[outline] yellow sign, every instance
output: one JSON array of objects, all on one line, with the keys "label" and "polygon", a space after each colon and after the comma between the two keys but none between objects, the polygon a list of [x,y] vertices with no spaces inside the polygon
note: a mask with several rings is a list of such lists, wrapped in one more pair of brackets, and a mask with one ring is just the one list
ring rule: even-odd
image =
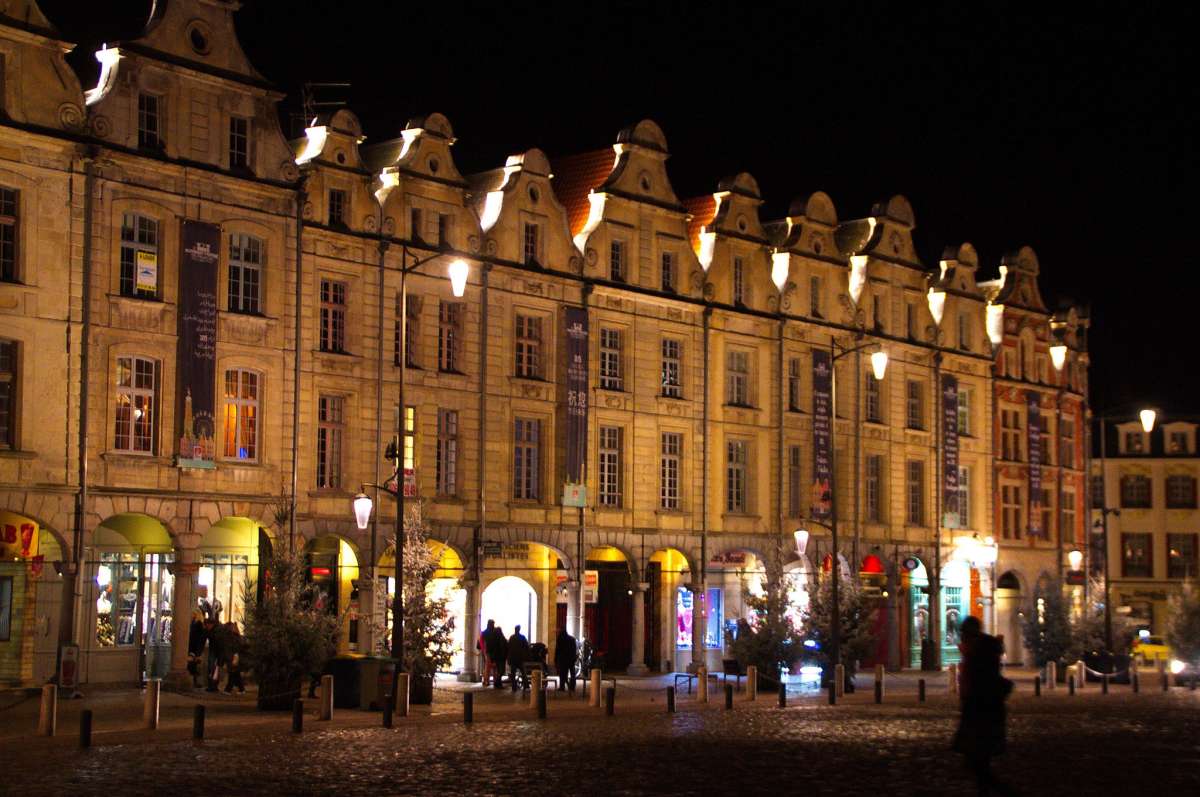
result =
[{"label": "yellow sign", "polygon": [[0,559],[10,560],[15,559],[32,559],[38,555],[39,528],[36,522],[28,518],[6,511],[0,511]]},{"label": "yellow sign", "polygon": [[142,291],[157,292],[157,252],[136,251],[136,290]]}]

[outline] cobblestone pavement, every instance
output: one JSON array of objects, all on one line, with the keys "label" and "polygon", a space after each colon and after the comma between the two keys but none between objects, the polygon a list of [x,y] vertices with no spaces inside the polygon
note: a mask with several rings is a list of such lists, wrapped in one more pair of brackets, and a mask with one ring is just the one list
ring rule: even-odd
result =
[{"label": "cobblestone pavement", "polygon": [[[89,697],[98,719],[92,749],[77,749],[77,709],[65,704],[58,738],[32,737],[29,719],[36,725],[36,699],[0,713],[0,738],[5,738],[0,793],[7,794],[275,794],[655,794],[774,793],[944,795],[973,793],[972,784],[948,744],[956,719],[954,700],[941,689],[920,705],[902,683],[877,707],[867,688],[830,707],[817,695],[794,697],[782,711],[769,694],[750,704],[740,696],[730,712],[717,692],[707,706],[680,694],[678,714],[666,714],[662,691],[652,681],[621,684],[614,717],[563,694],[551,694],[548,720],[538,720],[527,704],[506,689],[476,692],[476,723],[463,726],[459,691],[439,692],[433,708],[422,707],[383,730],[378,713],[339,711],[332,724],[307,717],[304,734],[292,735],[288,715],[255,713],[247,699],[211,699],[207,740],[190,741],[190,695],[164,697],[163,727],[157,732],[136,729],[136,717],[124,723],[101,718],[102,709],[119,710],[130,696]],[[1009,751],[997,761],[996,772],[1022,794],[1200,793],[1200,692],[1115,689],[1103,696],[1096,687],[1070,698],[1062,688],[1035,698],[1026,683],[1010,702]],[[17,724],[25,726],[19,741],[11,734]]]}]

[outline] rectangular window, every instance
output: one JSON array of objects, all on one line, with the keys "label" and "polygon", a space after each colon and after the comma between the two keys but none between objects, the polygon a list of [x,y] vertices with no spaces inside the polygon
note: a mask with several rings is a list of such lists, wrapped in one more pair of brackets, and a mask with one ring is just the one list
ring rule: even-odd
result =
[{"label": "rectangular window", "polygon": [[908,339],[913,340],[917,340],[917,312],[915,304],[910,302],[906,304],[905,326]]},{"label": "rectangular window", "polygon": [[514,442],[513,495],[516,500],[537,501],[540,497],[540,443],[541,421],[517,418],[514,422]]},{"label": "rectangular window", "polygon": [[1053,503],[1054,497],[1052,493],[1049,489],[1042,489],[1040,493],[1041,497],[1040,501],[1041,531],[1045,539],[1053,539],[1054,521],[1054,510]]},{"label": "rectangular window", "polygon": [[726,384],[726,402],[731,405],[738,406],[749,406],[750,402],[749,391],[749,353],[745,351],[731,350],[727,353]]},{"label": "rectangular window", "polygon": [[971,351],[970,316],[964,312],[957,315],[958,325],[958,348],[965,351]]},{"label": "rectangular window", "polygon": [[745,305],[745,287],[744,260],[740,257],[734,257],[733,262],[733,271],[732,302],[736,305]]},{"label": "rectangular window", "polygon": [[[405,343],[404,349],[405,355],[405,365],[409,368],[420,368],[419,347],[420,314],[422,306],[421,297],[410,293],[407,297],[407,310],[403,319]],[[396,318],[394,324],[393,343],[394,365],[400,366],[400,344],[402,323],[399,294],[396,295]]]},{"label": "rectangular window", "polygon": [[810,315],[815,318],[823,318],[821,310],[822,306],[821,296],[822,286],[820,277],[812,276],[810,279]]},{"label": "rectangular window", "polygon": [[788,447],[788,482],[787,507],[788,517],[796,518],[801,516],[802,488],[801,474],[802,460],[802,454],[800,446],[794,445]]},{"label": "rectangular window", "polygon": [[1144,449],[1143,434],[1140,432],[1126,432],[1124,436],[1125,444],[1125,453],[1143,453]]},{"label": "rectangular window", "polygon": [[0,187],[0,281],[9,282],[18,282],[18,266],[17,251],[19,224],[19,193],[13,189]]},{"label": "rectangular window", "polygon": [[679,340],[668,338],[662,338],[662,396],[673,398],[681,398],[682,394],[681,384],[681,353],[682,345]]},{"label": "rectangular window", "polygon": [[801,377],[802,370],[800,358],[794,357],[789,359],[788,370],[788,408],[792,411],[801,411],[803,399]]},{"label": "rectangular window", "polygon": [[256,314],[260,313],[260,299],[263,259],[263,242],[255,237],[243,234],[232,234],[230,238],[227,299],[229,312]]},{"label": "rectangular window", "polygon": [[1077,539],[1075,524],[1075,492],[1064,490],[1062,494],[1061,519],[1062,526],[1060,530],[1061,539],[1069,543]]},{"label": "rectangular window", "polygon": [[1167,534],[1168,558],[1167,577],[1191,579],[1197,577],[1197,535],[1193,533]]},{"label": "rectangular window", "polygon": [[866,421],[876,423],[882,423],[880,385],[872,372],[867,372],[864,376],[864,408]]},{"label": "rectangular window", "polygon": [[331,189],[328,193],[328,224],[331,226],[340,226],[344,227],[346,224],[347,204],[347,194],[344,190],[336,189]]},{"label": "rectangular window", "polygon": [[884,457],[880,455],[868,455],[866,459],[865,506],[867,521],[871,523],[880,523],[884,522],[882,494],[883,478],[883,463]]},{"label": "rectangular window", "polygon": [[660,489],[660,508],[667,510],[678,510],[680,506],[680,481],[682,457],[682,434],[674,432],[664,432],[661,436]]},{"label": "rectangular window", "polygon": [[960,466],[958,470],[958,508],[961,528],[972,529],[971,518],[971,475],[970,468],[966,466]]},{"label": "rectangular window", "polygon": [[11,638],[11,622],[13,603],[13,588],[14,578],[10,576],[2,576],[0,580],[0,642],[8,642]]},{"label": "rectangular window", "polygon": [[1091,476],[1091,504],[1092,508],[1097,509],[1103,508],[1105,504],[1104,486],[1104,480],[1102,475],[1098,474]]},{"label": "rectangular window", "polygon": [[138,93],[138,147],[148,149],[163,149],[163,138],[161,125],[160,98],[152,94]]},{"label": "rectangular window", "polygon": [[120,264],[120,293],[124,296],[143,298],[154,298],[158,295],[159,243],[159,221],[137,214],[127,213],[122,217]]},{"label": "rectangular window", "polygon": [[418,242],[423,241],[423,233],[422,226],[423,218],[422,209],[417,207],[410,207],[410,235],[412,240]]},{"label": "rectangular window", "polygon": [[438,367],[441,372],[462,373],[462,355],[463,327],[465,312],[465,304],[461,302],[439,301]]},{"label": "rectangular window", "polygon": [[347,284],[340,282],[322,279],[321,283],[320,296],[320,351],[324,352],[345,353],[345,346],[347,295]]},{"label": "rectangular window", "polygon": [[540,260],[540,231],[538,223],[528,222],[523,222],[523,263],[533,265],[538,264]]},{"label": "rectangular window", "polygon": [[518,377],[536,379],[541,378],[542,344],[542,318],[517,314],[516,318],[515,375]]},{"label": "rectangular window", "polygon": [[608,390],[623,390],[622,362],[622,338],[620,330],[603,327],[600,331],[599,352],[599,387]]},{"label": "rectangular window", "polygon": [[877,333],[885,333],[884,301],[882,297],[878,295],[872,295],[872,314],[874,329]]},{"label": "rectangular window", "polygon": [[626,278],[626,246],[623,241],[615,240],[610,243],[610,280],[618,282],[624,282]]},{"label": "rectangular window", "polygon": [[224,439],[223,454],[224,458],[251,461],[257,460],[257,437],[259,413],[259,376],[256,372],[240,369],[225,370],[224,417]]},{"label": "rectangular window", "polygon": [[1062,419],[1060,426],[1061,443],[1060,460],[1060,464],[1065,467],[1069,468],[1073,468],[1075,463],[1075,442],[1074,438],[1075,434],[1075,426],[1073,420]]},{"label": "rectangular window", "polygon": [[249,137],[250,123],[248,119],[243,117],[234,116],[230,117],[229,135],[229,165],[231,169],[246,169],[249,165]]},{"label": "rectangular window", "polygon": [[1120,480],[1120,496],[1122,508],[1152,508],[1151,489],[1151,478],[1143,475],[1123,475]]},{"label": "rectangular window", "polygon": [[971,412],[972,400],[972,391],[968,388],[963,387],[960,383],[958,388],[957,397],[957,428],[959,436],[972,436]]},{"label": "rectangular window", "polygon": [[1168,453],[1173,455],[1190,453],[1188,434],[1184,432],[1174,431],[1169,434],[1168,441]]},{"label": "rectangular window", "polygon": [[907,489],[906,514],[906,520],[909,525],[919,526],[924,525],[924,493],[925,489],[924,470],[924,462],[916,460],[910,460],[907,464],[907,476],[906,485]]},{"label": "rectangular window", "polygon": [[1003,485],[1001,489],[1002,529],[1002,535],[1004,539],[1011,539],[1018,540],[1022,538],[1023,534],[1021,495],[1021,487],[1013,485]]},{"label": "rectangular window", "polygon": [[402,466],[405,471],[415,471],[416,433],[416,406],[406,405],[405,410],[403,434],[404,438],[402,457]]},{"label": "rectangular window", "polygon": [[453,216],[449,214],[437,214],[437,240],[438,246],[444,248],[451,247],[451,233]]},{"label": "rectangular window", "polygon": [[1122,576],[1129,578],[1153,578],[1152,555],[1152,535],[1147,533],[1121,533],[1122,562]]},{"label": "rectangular window", "polygon": [[733,440],[727,442],[727,451],[726,462],[727,470],[726,493],[726,511],[734,513],[745,513],[747,509],[747,451],[748,445],[747,441]]},{"label": "rectangular window", "polygon": [[1193,509],[1197,508],[1196,495],[1196,479],[1190,475],[1182,474],[1173,474],[1166,477],[1166,495],[1167,509]]},{"label": "rectangular window", "polygon": [[438,409],[436,476],[438,496],[456,496],[458,491],[457,472],[458,412],[453,410]]},{"label": "rectangular window", "polygon": [[618,427],[600,426],[599,431],[598,462],[599,485],[598,505],[605,507],[622,507],[622,429]]},{"label": "rectangular window", "polygon": [[1001,410],[1001,427],[1002,459],[1009,461],[1022,461],[1021,432],[1022,423],[1020,413],[1015,410]]},{"label": "rectangular window", "polygon": [[676,272],[675,255],[670,252],[663,252],[661,256],[661,289],[665,292],[676,292]]},{"label": "rectangular window", "polygon": [[18,366],[18,344],[14,341],[0,339],[0,449],[15,449],[17,445],[16,436],[17,400],[19,393]]},{"label": "rectangular window", "polygon": [[921,430],[925,428],[924,417],[923,384],[917,381],[908,380],[906,384],[906,424],[908,429]]},{"label": "rectangular window", "polygon": [[342,486],[342,454],[344,411],[344,399],[340,397],[321,395],[318,401],[317,471],[316,478],[318,489],[336,489]]},{"label": "rectangular window", "polygon": [[117,380],[114,448],[119,451],[139,453],[154,453],[154,432],[158,379],[157,361],[139,357],[119,357],[117,361]]}]

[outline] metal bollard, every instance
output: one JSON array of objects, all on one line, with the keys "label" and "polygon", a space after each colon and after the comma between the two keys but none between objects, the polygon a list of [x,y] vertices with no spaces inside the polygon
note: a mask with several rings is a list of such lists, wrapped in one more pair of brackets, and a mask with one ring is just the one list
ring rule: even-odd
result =
[{"label": "metal bollard", "polygon": [[676,713],[676,703],[675,686],[667,686],[667,713]]},{"label": "metal bollard", "polygon": [[958,674],[958,664],[950,664],[948,667],[948,692],[952,695],[957,695],[959,691]]},{"label": "metal bollard", "polygon": [[473,700],[474,694],[468,691],[463,693],[463,719],[465,724],[471,724],[473,721]]},{"label": "metal bollard", "polygon": [[323,721],[328,721],[333,719],[334,700],[333,675],[327,674],[321,676],[321,699],[319,711],[319,719]]},{"label": "metal bollard", "polygon": [[1132,692],[1135,694],[1139,693],[1140,689],[1140,679],[1138,670],[1135,666],[1131,673],[1131,682]]},{"label": "metal bollard", "polygon": [[397,714],[402,718],[409,716],[410,694],[410,675],[407,673],[398,673],[398,690],[395,703],[395,709]]},{"label": "metal bollard", "polygon": [[84,749],[91,747],[91,739],[93,719],[93,713],[91,709],[86,709],[81,712],[80,719],[80,747]]},{"label": "metal bollard", "polygon": [[614,687],[607,687],[605,691],[605,712],[608,717],[614,715],[615,695],[616,691]]},{"label": "metal bollard", "polygon": [[883,701],[884,685],[884,666],[881,664],[876,664],[875,669],[875,703],[880,705]]},{"label": "metal bollard", "polygon": [[918,680],[918,703],[924,703],[926,699],[926,682],[924,678]]},{"label": "metal bollard", "polygon": [[1075,676],[1072,672],[1072,674],[1068,675],[1067,684],[1068,682],[1068,692],[1069,696],[1075,696]]},{"label": "metal bollard", "polygon": [[840,698],[844,696],[845,682],[845,666],[839,663],[835,667],[835,677],[836,697]]},{"label": "metal bollard", "polygon": [[292,731],[297,734],[302,733],[303,729],[304,707],[304,703],[303,699],[296,698],[293,703],[292,722]]},{"label": "metal bollard", "polygon": [[1035,675],[1033,680],[1034,692],[1034,697],[1041,697],[1041,687],[1042,687],[1040,675]]},{"label": "metal bollard", "polygon": [[161,688],[162,680],[156,678],[149,680],[146,684],[143,718],[145,727],[149,729],[157,729],[159,724]]},{"label": "metal bollard", "polygon": [[[538,702],[538,695],[543,691],[542,684],[543,672],[539,669],[533,669],[530,675],[531,693],[530,700],[531,704],[537,706]],[[539,716],[542,716],[540,708],[539,710]]]},{"label": "metal bollard", "polygon": [[194,706],[193,715],[193,739],[198,740],[203,740],[204,736],[206,708],[203,704],[198,704]]},{"label": "metal bollard", "polygon": [[589,686],[590,691],[589,694],[590,698],[589,703],[592,707],[600,707],[600,692],[602,672],[600,668],[593,668],[590,673]]},{"label": "metal bollard", "polygon": [[1057,663],[1054,661],[1048,661],[1046,664],[1046,684],[1048,689],[1052,690],[1056,687],[1057,671]]},{"label": "metal bollard", "polygon": [[540,719],[546,719],[547,713],[547,693],[545,689],[538,689],[536,692],[536,707],[537,717]]},{"label": "metal bollard", "polygon": [[394,697],[392,695],[388,695],[385,699],[382,715],[382,724],[384,728],[393,728]]},{"label": "metal bollard", "polygon": [[1082,659],[1076,663],[1077,683],[1077,689],[1084,690],[1086,683],[1086,665]]},{"label": "metal bollard", "polygon": [[709,703],[708,675],[708,671],[706,667],[700,667],[697,672],[697,700],[701,703]]},{"label": "metal bollard", "polygon": [[754,665],[748,665],[746,674],[747,682],[746,693],[747,691],[747,699],[751,701],[755,701],[757,696],[757,667]]},{"label": "metal bollard", "polygon": [[778,702],[779,708],[787,708],[787,691],[786,684],[780,682],[778,693]]},{"label": "metal bollard", "polygon": [[836,705],[837,701],[837,691],[835,683],[831,682],[828,687],[828,705]]},{"label": "metal bollard", "polygon": [[1106,672],[1102,677],[1102,683],[1101,681],[1102,690],[1102,694],[1108,694],[1109,688],[1109,676]]},{"label": "metal bollard", "polygon": [[725,696],[725,710],[733,710],[733,705],[734,689],[732,685],[726,683],[724,688]]},{"label": "metal bollard", "polygon": [[38,729],[38,734],[45,736],[54,736],[56,732],[57,710],[57,684],[45,684],[42,689],[41,702]]}]

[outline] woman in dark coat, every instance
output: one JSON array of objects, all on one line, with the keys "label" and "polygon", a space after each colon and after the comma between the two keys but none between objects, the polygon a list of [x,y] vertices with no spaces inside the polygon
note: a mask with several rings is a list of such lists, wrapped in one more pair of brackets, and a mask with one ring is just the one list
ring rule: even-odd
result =
[{"label": "woman in dark coat", "polygon": [[192,678],[193,688],[200,688],[200,674],[201,662],[208,636],[202,619],[203,615],[197,610],[193,614],[189,630],[188,647],[188,660],[187,669]]},{"label": "woman in dark coat", "polygon": [[495,688],[500,689],[507,656],[507,642],[500,627],[495,625],[486,644],[486,652],[495,672]]},{"label": "woman in dark coat", "polygon": [[555,670],[558,675],[560,691],[567,688],[568,681],[573,692],[575,687],[575,674],[574,670],[577,659],[577,646],[576,641],[565,628],[561,628],[556,636],[554,658]]},{"label": "woman in dark coat", "polygon": [[954,738],[953,748],[963,755],[977,782],[980,794],[988,794],[994,789],[1003,793],[1008,793],[1007,786],[995,780],[991,770],[991,757],[1004,752],[1006,717],[1005,701],[1012,688],[1012,682],[1000,675],[1000,662],[1003,651],[1003,644],[995,637],[982,633],[981,624],[977,618],[969,615],[961,624],[960,704],[961,708],[960,723]]}]

